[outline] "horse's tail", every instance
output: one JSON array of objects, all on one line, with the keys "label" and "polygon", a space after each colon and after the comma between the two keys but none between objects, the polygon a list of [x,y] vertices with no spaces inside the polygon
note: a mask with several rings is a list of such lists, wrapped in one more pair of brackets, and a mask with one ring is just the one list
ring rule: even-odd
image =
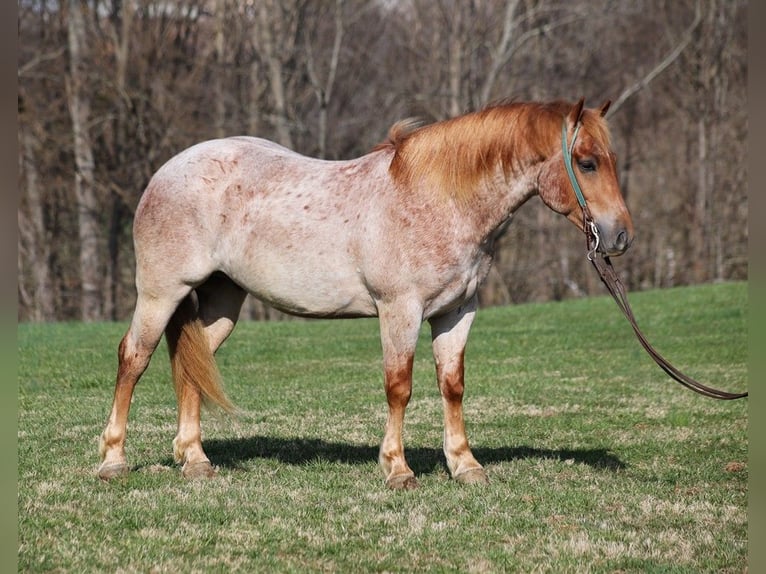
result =
[{"label": "horse's tail", "polygon": [[196,388],[206,405],[215,404],[232,414],[236,409],[225,394],[222,385],[222,380],[196,308],[191,296],[187,296],[182,301],[171,318],[165,332],[170,357],[172,376],[177,396],[181,398],[188,387]]}]

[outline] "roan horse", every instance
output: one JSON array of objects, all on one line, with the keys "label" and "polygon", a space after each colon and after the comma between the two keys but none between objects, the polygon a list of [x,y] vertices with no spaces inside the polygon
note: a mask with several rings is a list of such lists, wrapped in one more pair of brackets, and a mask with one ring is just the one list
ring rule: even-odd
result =
[{"label": "roan horse", "polygon": [[444,451],[451,476],[462,483],[486,483],[486,473],[469,448],[463,420],[464,348],[477,308],[477,291],[491,264],[495,240],[502,234],[516,209],[534,195],[582,229],[583,216],[567,176],[560,142],[563,122],[565,135],[580,127],[572,159],[600,238],[599,249],[606,255],[621,255],[632,242],[633,226],[618,185],[614,155],[604,117],[609,101],[599,109],[584,109],[582,99],[577,103],[501,103],[452,119],[420,127],[406,121],[392,126],[388,140],[366,155],[350,161],[325,161],[305,157],[261,138],[238,137],[202,142],[173,157],[154,174],[137,208],[134,223],[137,299],[131,326],[119,345],[119,365],[111,414],[100,441],[100,477],[107,480],[129,472],[125,449],[127,419],[133,392],[164,332],[167,338],[178,405],[178,428],[172,449],[185,477],[209,477],[215,472],[201,444],[200,407],[202,400],[232,409],[221,385],[213,354],[234,329],[246,292],[287,313],[308,317],[379,317],[388,415],[378,459],[390,488],[413,488],[418,484],[405,458],[402,435],[405,410],[411,395],[413,358],[422,321],[430,322],[437,380],[444,407]]}]

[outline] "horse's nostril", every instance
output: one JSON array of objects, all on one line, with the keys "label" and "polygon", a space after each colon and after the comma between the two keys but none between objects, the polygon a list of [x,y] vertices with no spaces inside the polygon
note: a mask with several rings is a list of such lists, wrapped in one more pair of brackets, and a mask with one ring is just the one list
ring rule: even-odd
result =
[{"label": "horse's nostril", "polygon": [[628,245],[628,237],[627,232],[623,230],[619,232],[617,236],[615,245],[618,249],[623,250],[627,249]]}]

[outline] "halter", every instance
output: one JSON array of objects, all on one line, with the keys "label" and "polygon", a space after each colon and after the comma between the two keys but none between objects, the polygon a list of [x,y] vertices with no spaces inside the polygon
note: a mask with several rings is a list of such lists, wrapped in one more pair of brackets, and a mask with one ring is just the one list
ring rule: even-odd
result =
[{"label": "halter", "polygon": [[562,124],[562,152],[567,173],[574,192],[583,214],[583,229],[586,235],[588,250],[587,258],[592,261],[600,243],[600,235],[597,227],[591,216],[583,193],[576,178],[573,166],[573,159],[572,154],[577,136],[582,124],[578,121],[575,126],[571,143],[567,144],[567,122],[565,118]]},{"label": "halter", "polygon": [[566,170],[571,184],[583,214],[583,230],[586,235],[586,239],[588,251],[587,256],[598,272],[601,279],[617,304],[630,323],[639,341],[650,356],[670,377],[684,386],[698,393],[708,397],[724,400],[729,400],[747,397],[748,393],[731,393],[704,385],[681,372],[654,349],[639,328],[627,299],[627,293],[609,258],[605,253],[602,257],[594,257],[600,244],[600,237],[598,229],[590,213],[584,196],[575,175],[572,154],[577,136],[582,124],[578,121],[575,125],[571,142],[567,143],[567,122],[565,117],[562,126],[562,149]]}]

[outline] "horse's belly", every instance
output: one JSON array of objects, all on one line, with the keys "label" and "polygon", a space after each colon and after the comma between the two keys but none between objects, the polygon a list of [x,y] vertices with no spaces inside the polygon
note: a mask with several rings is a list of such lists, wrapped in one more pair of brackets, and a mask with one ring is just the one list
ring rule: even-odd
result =
[{"label": "horse's belly", "polygon": [[311,317],[364,317],[377,315],[376,305],[359,274],[354,268],[336,262],[303,256],[288,258],[264,254],[246,269],[228,271],[229,275],[255,297],[282,311],[295,315]]}]

